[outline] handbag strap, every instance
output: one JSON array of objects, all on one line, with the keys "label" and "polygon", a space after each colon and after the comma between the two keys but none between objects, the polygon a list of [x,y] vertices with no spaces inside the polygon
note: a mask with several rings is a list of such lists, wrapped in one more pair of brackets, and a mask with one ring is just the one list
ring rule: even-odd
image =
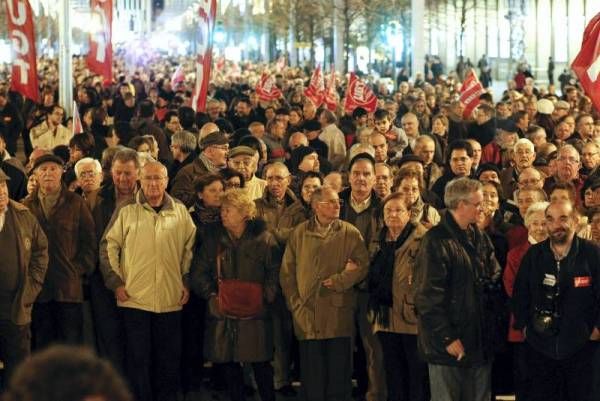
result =
[{"label": "handbag strap", "polygon": [[217,247],[216,261],[217,269],[217,281],[220,283],[222,281],[221,268],[221,259],[222,253],[221,244],[219,243],[218,242]]}]

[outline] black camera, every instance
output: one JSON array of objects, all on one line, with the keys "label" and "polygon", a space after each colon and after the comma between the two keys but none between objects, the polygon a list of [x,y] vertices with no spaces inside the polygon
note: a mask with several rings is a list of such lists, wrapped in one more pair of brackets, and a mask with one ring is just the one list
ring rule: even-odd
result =
[{"label": "black camera", "polygon": [[559,329],[560,314],[558,306],[559,304],[559,287],[555,279],[551,279],[545,278],[542,287],[543,296],[540,305],[536,306],[532,323],[533,328],[538,334],[546,336],[553,336],[557,334]]}]

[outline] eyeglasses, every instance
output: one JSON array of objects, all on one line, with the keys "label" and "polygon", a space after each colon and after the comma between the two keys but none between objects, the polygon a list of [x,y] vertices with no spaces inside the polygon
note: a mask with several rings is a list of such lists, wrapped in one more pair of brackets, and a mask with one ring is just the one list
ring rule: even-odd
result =
[{"label": "eyeglasses", "polygon": [[230,150],[229,149],[229,145],[212,145],[211,147],[221,150],[226,151]]},{"label": "eyeglasses", "polygon": [[252,166],[253,162],[253,160],[230,160],[231,165],[235,168],[244,167],[248,167]]},{"label": "eyeglasses", "polygon": [[541,179],[537,179],[534,178],[530,179],[524,179],[519,181],[519,184],[526,185],[534,185],[541,181],[539,180]]},{"label": "eyeglasses", "polygon": [[571,163],[572,164],[577,164],[580,162],[578,158],[574,157],[560,157],[556,159],[558,160],[558,161]]},{"label": "eyeglasses", "polygon": [[97,175],[96,171],[83,171],[85,172],[80,172],[79,177],[84,178],[92,178],[96,176]]},{"label": "eyeglasses", "polygon": [[483,207],[482,202],[476,203],[475,203],[465,200],[464,202],[469,205],[475,207],[477,209],[481,209]]}]

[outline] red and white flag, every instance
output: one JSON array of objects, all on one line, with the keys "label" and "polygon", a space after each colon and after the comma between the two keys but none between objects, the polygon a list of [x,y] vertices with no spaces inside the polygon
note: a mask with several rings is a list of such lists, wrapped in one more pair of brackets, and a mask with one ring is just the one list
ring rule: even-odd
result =
[{"label": "red and white flag", "polygon": [[374,112],[377,107],[377,98],[371,89],[352,72],[349,81],[345,96],[344,107],[346,114],[350,115],[357,107],[361,107],[370,112]]},{"label": "red and white flag", "polygon": [[74,100],[73,103],[73,120],[72,124],[73,134],[74,135],[80,134],[84,132],[82,123],[80,117],[77,104]]},{"label": "red and white flag", "polygon": [[485,92],[485,90],[479,81],[473,69],[470,69],[466,74],[460,92],[460,101],[464,104],[463,119],[469,119],[472,115],[473,110],[478,106],[480,102],[479,96]]},{"label": "red and white flag", "polygon": [[94,73],[102,76],[104,81],[104,85],[110,85],[112,82],[112,60],[113,56],[112,47],[112,19],[113,7],[112,0],[91,0],[91,5],[92,25],[99,29],[94,33],[90,33],[89,40],[89,51],[86,60],[88,68]]},{"label": "red and white flag", "polygon": [[179,65],[173,74],[171,78],[171,87],[174,88],[180,83],[184,82],[185,80],[185,75],[183,69],[181,65]]},{"label": "red and white flag", "polygon": [[275,80],[273,76],[263,71],[261,78],[257,84],[255,89],[258,96],[261,101],[269,102],[278,99],[282,96],[282,92],[276,85]]},{"label": "red and white flag", "polygon": [[588,23],[584,32],[582,46],[580,51],[572,63],[571,67],[577,76],[586,95],[589,96],[596,110],[600,111],[600,12]]},{"label": "red and white flag", "polygon": [[304,94],[307,98],[311,100],[312,102],[317,108],[321,106],[324,100],[325,93],[324,80],[321,70],[320,66],[317,66],[312,75],[309,84],[309,86],[305,89]]},{"label": "red and white flag", "polygon": [[339,96],[336,89],[336,80],[335,71],[332,65],[330,76],[328,81],[325,87],[325,91],[324,102],[327,108],[331,111],[336,111],[338,102],[339,100]]},{"label": "red and white flag", "polygon": [[13,61],[11,73],[11,90],[15,91],[37,103],[39,100],[39,90],[37,73],[36,52],[34,30],[34,22],[32,10],[28,0],[7,0],[5,4],[9,34],[12,44]]},{"label": "red and white flag", "polygon": [[196,45],[197,49],[196,64],[196,80],[193,98],[192,106],[196,112],[204,112],[206,104],[208,88],[212,64],[212,57],[213,35],[216,18],[216,0],[204,0],[199,2],[199,20]]}]

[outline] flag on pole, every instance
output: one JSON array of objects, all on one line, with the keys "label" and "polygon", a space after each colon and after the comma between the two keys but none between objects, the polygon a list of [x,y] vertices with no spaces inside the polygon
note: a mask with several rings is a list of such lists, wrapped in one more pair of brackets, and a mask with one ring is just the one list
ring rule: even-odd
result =
[{"label": "flag on pole", "polygon": [[174,88],[180,83],[184,82],[185,80],[185,75],[183,69],[181,65],[179,65],[173,74],[171,78],[171,87]]},{"label": "flag on pole", "polygon": [[196,65],[196,78],[195,88],[193,92],[193,99],[192,106],[196,112],[204,112],[206,104],[208,88],[212,64],[212,57],[213,35],[216,18],[216,0],[205,0],[198,3],[199,7],[198,11],[199,17],[196,48],[197,46]]},{"label": "flag on pole", "polygon": [[352,72],[349,81],[345,96],[344,107],[346,114],[350,115],[357,107],[361,107],[370,112],[375,112],[377,105],[377,98],[371,89]]},{"label": "flag on pole", "polygon": [[324,80],[321,69],[319,64],[313,72],[309,84],[309,86],[305,89],[304,94],[307,98],[311,100],[312,102],[317,108],[321,106],[323,102],[325,93]]},{"label": "flag on pole", "polygon": [[74,135],[80,134],[84,132],[82,123],[80,117],[77,104],[74,100],[73,103],[73,120],[72,124],[73,134]]},{"label": "flag on pole", "polygon": [[600,112],[600,13],[597,13],[588,24],[584,32],[581,50],[572,63],[571,67],[577,76],[586,95],[589,96],[596,110]]},{"label": "flag on pole", "polygon": [[12,44],[12,57],[13,61],[11,73],[11,90],[17,92],[36,103],[39,101],[39,90],[37,72],[36,51],[34,31],[34,22],[32,10],[28,0],[7,0],[5,3],[9,36]]},{"label": "flag on pole", "polygon": [[325,87],[325,91],[324,102],[327,108],[331,111],[335,111],[339,100],[339,96],[336,89],[335,72],[333,65],[332,64],[331,69],[330,77]]},{"label": "flag on pole", "polygon": [[91,10],[92,20],[90,23],[93,29],[90,33],[89,40],[89,51],[86,60],[88,68],[94,73],[102,76],[106,87],[112,83],[112,61],[113,56],[112,47],[112,21],[113,7],[112,0],[91,0]]},{"label": "flag on pole", "polygon": [[255,89],[261,101],[269,102],[278,99],[282,96],[282,92],[276,85],[275,78],[274,80],[273,76],[263,71],[261,78],[257,84]]},{"label": "flag on pole", "polygon": [[480,102],[479,96],[485,92],[485,90],[479,81],[475,73],[474,69],[471,68],[466,74],[460,92],[460,101],[464,104],[463,118],[468,119],[472,116],[473,110],[478,106]]}]

